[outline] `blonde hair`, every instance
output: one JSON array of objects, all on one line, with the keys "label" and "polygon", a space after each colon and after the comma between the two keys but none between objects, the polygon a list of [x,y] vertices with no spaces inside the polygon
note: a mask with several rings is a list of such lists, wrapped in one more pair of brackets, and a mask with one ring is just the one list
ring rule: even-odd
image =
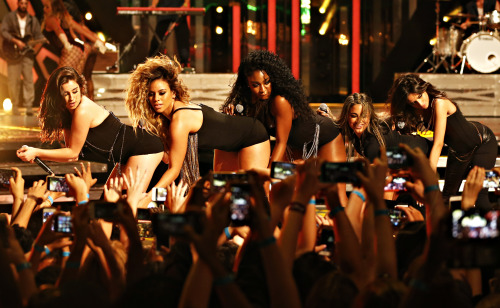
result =
[{"label": "blonde hair", "polygon": [[161,79],[168,83],[170,90],[175,93],[176,100],[186,104],[190,103],[188,89],[178,77],[181,68],[180,64],[175,58],[172,60],[166,56],[157,56],[153,58],[149,58],[143,63],[138,65],[137,69],[132,73],[129,79],[129,86],[126,93],[126,99],[125,103],[128,114],[132,121],[134,127],[138,126],[141,119],[146,120],[142,127],[154,135],[159,136],[168,148],[170,141],[168,138],[170,121],[162,114],[156,113],[150,104],[148,96],[150,85],[154,80]]}]

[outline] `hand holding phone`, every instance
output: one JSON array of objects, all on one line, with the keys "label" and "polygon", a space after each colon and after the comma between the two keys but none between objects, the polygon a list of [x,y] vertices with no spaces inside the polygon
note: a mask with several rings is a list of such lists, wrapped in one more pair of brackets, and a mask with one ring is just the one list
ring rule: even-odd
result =
[{"label": "hand holding phone", "polygon": [[485,171],[485,179],[483,184],[483,188],[491,188],[496,189],[500,188],[500,177],[496,172],[489,170],[490,171]]},{"label": "hand holding phone", "polygon": [[10,181],[10,178],[14,178],[16,175],[15,171],[10,169],[0,169],[0,184],[2,184],[9,185]]},{"label": "hand holding phone", "polygon": [[49,191],[64,192],[69,192],[69,187],[65,177],[61,176],[47,176],[47,186]]},{"label": "hand holding phone", "polygon": [[69,215],[58,214],[54,219],[53,222],[53,230],[56,232],[65,233],[69,234],[73,233],[73,228],[72,217]]},{"label": "hand holding phone", "polygon": [[386,151],[388,166],[391,169],[404,169],[410,167],[413,163],[412,158],[404,149],[397,147],[389,147]]},{"label": "hand holding phone", "polygon": [[352,162],[340,162],[336,163],[332,162],[324,162],[321,167],[320,181],[330,183],[351,183],[355,186],[360,186],[360,181],[356,174],[357,171],[364,172],[364,161],[354,161]]},{"label": "hand holding phone", "polygon": [[166,201],[167,193],[167,189],[162,187],[154,187],[152,190],[152,201],[160,202],[164,202]]},{"label": "hand holding phone", "polygon": [[392,179],[393,180],[384,187],[384,191],[407,191],[405,184],[409,179],[408,177],[400,176],[393,176]]},{"label": "hand holding phone", "polygon": [[250,224],[250,214],[251,208],[250,193],[251,189],[249,184],[232,184],[230,187],[231,196],[230,198],[231,202],[230,207],[230,217],[231,225],[236,226],[242,226]]},{"label": "hand holding phone", "polygon": [[282,180],[294,174],[295,174],[296,166],[294,163],[288,162],[281,162],[275,161],[271,163],[271,168],[270,177],[276,179],[280,179]]}]

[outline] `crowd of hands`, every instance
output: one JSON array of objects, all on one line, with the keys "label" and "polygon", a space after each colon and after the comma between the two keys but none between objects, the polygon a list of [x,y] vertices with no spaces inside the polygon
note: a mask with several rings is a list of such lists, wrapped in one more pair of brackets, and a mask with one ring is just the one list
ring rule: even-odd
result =
[{"label": "crowd of hands", "polygon": [[[450,280],[443,279],[451,271],[445,266],[451,243],[447,233],[448,206],[444,204],[438,186],[438,177],[421,151],[400,145],[414,159],[410,171],[414,182],[407,183],[407,188],[425,209],[425,215],[413,207],[403,207],[409,222],[425,224],[427,238],[422,252],[404,272],[398,272],[395,233],[387,212],[383,191],[389,171],[385,151],[381,148],[381,156],[357,174],[362,184],[349,197],[347,204],[341,204],[336,184],[320,183],[318,176],[322,162],[317,157],[298,165],[296,174],[269,186],[269,176],[262,170],[247,171],[251,193],[250,222],[248,226],[234,227],[230,225],[229,205],[232,199],[228,190],[212,192],[208,174],[190,188],[182,184],[169,186],[164,210],[173,213],[196,212],[203,215],[203,228],[198,234],[191,225],[184,226],[185,236],[171,237],[169,247],[145,246],[137,228],[137,209],[145,195],[141,190],[144,170],[137,170],[111,180],[104,187],[104,200],[118,204],[112,221],[91,219],[89,211],[89,190],[97,182],[92,177],[89,164],[65,176],[75,203],[70,214],[57,211],[42,225],[31,246],[23,249],[13,229],[27,228],[36,213],[66,193],[47,191],[45,180],[35,181],[24,199],[24,180],[18,168],[9,185],[13,198],[12,216],[2,215],[0,241],[0,307],[55,307],[77,303],[99,307],[135,305],[173,307],[320,307],[421,307],[460,301],[460,306],[471,306],[475,289],[468,277],[474,275],[464,270],[460,279],[472,289],[466,301],[456,295],[457,289]],[[472,207],[482,186],[484,177],[483,168],[473,167],[467,179],[463,194],[463,207]],[[326,247],[316,245],[318,230],[333,226],[335,243],[328,258],[317,254]],[[53,231],[51,227],[56,215],[72,215],[73,233],[69,235]],[[308,201],[319,192],[324,196],[329,215],[317,215],[313,204]],[[308,279],[297,277],[298,263],[303,257],[315,260],[301,270],[309,275]],[[55,277],[45,280],[39,278],[48,267],[59,268]],[[231,257],[221,252],[223,247],[232,249]],[[102,291],[82,287],[88,282]],[[332,270],[316,272],[322,266]],[[381,291],[380,284],[385,285],[387,290]]]}]

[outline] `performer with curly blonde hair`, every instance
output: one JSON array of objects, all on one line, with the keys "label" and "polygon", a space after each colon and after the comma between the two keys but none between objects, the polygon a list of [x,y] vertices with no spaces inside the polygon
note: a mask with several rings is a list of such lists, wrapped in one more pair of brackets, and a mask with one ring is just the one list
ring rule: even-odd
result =
[{"label": "performer with curly blonde hair", "polygon": [[127,91],[126,107],[134,126],[139,126],[140,119],[146,119],[143,128],[162,139],[169,156],[169,168],[157,184],[158,187],[165,187],[175,180],[183,170],[182,177],[189,183],[193,183],[198,176],[197,148],[220,150],[238,153],[238,169],[265,168],[268,164],[270,152],[270,145],[267,133],[261,122],[251,118],[241,119],[220,113],[205,105],[200,105],[189,102],[189,96],[188,89],[178,77],[181,66],[176,60],[172,60],[165,56],[146,59],[145,63],[140,64],[130,77],[130,85]]}]

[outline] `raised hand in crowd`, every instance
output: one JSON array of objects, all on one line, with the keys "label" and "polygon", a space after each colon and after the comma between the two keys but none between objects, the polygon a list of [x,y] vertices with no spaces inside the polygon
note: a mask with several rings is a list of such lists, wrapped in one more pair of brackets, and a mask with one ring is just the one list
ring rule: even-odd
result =
[{"label": "raised hand in crowd", "polygon": [[182,213],[185,211],[186,207],[187,192],[189,188],[186,182],[181,181],[177,186],[174,181],[166,187],[167,193],[166,200],[165,204],[171,213]]},{"label": "raised hand in crowd", "polygon": [[127,197],[126,199],[131,208],[135,217],[137,213],[137,207],[145,208],[149,202],[151,198],[146,198],[147,194],[144,193],[143,188],[145,186],[147,169],[138,168],[134,174],[130,168],[128,174],[123,174],[125,184],[127,188]]},{"label": "raised hand in crowd", "polygon": [[74,168],[76,175],[84,180],[87,188],[90,191],[91,186],[94,186],[97,181],[97,179],[96,178],[92,178],[91,168],[91,164],[92,163],[88,162],[86,167],[85,167],[83,162],[80,163],[81,167],[82,171],[81,171],[76,167],[74,167]]},{"label": "raised hand in crowd", "polygon": [[22,173],[20,169],[15,167],[10,168],[15,171],[15,177],[11,177],[9,180],[9,190],[13,197],[13,203],[12,210],[11,219],[14,219],[17,215],[24,201],[24,186],[25,182],[22,176]]},{"label": "raised hand in crowd", "polygon": [[468,175],[463,189],[462,198],[462,209],[466,210],[475,206],[476,201],[479,194],[483,187],[485,176],[485,169],[481,167],[475,166],[470,170]]},{"label": "raised hand in crowd", "polygon": [[20,209],[19,209],[15,218],[13,218],[11,224],[17,224],[22,227],[26,228],[30,219],[31,215],[37,206],[41,204],[49,195],[46,182],[44,180],[34,181],[32,188],[31,186],[28,190],[27,197]]},{"label": "raised hand in crowd", "polygon": [[122,197],[122,192],[124,185],[124,178],[122,177],[114,177],[109,180],[104,186],[104,200],[108,202],[118,202]]}]

